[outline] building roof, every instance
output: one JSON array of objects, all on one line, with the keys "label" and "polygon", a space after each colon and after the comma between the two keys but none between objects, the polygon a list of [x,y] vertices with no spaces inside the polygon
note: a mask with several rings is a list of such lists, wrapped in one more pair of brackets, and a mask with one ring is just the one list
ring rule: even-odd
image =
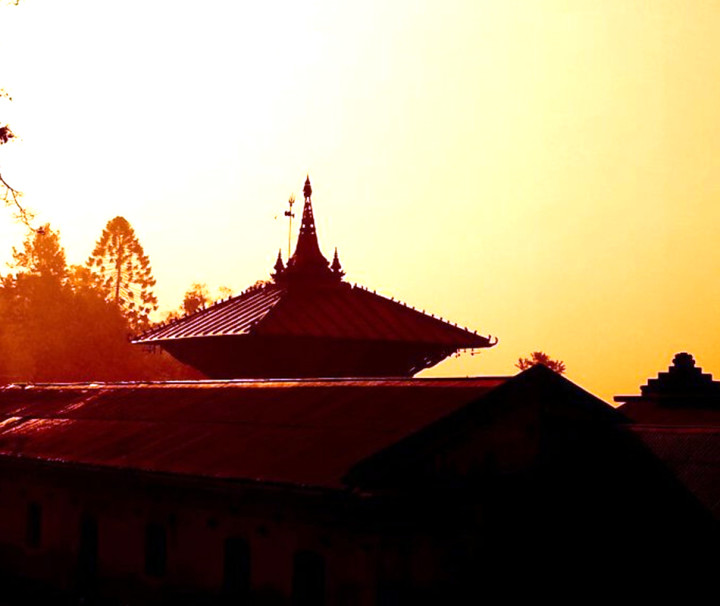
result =
[{"label": "building roof", "polygon": [[640,388],[640,395],[617,395],[614,400],[622,403],[621,409],[624,414],[633,420],[644,424],[689,425],[713,425],[720,426],[720,382],[713,379],[711,374],[703,372],[696,364],[693,356],[683,351],[675,355],[672,364],[666,372],[660,372],[656,378],[652,378]]},{"label": "building roof", "polygon": [[[331,265],[323,255],[318,244],[311,199],[312,189],[308,178],[304,186],[305,202],[296,248],[285,267],[279,254],[271,282],[262,283],[236,296],[169,323],[154,327],[136,338],[135,343],[158,344],[183,361],[216,378],[306,376],[410,376],[459,350],[492,347],[497,341],[357,286],[353,286],[343,280],[344,274],[336,251]],[[291,344],[287,344],[297,338],[313,339],[313,343]],[[300,357],[311,362],[305,367],[294,362]],[[392,350],[385,348],[386,343],[403,346]],[[228,364],[228,358],[236,359],[238,363]],[[354,346],[362,341],[361,352]],[[215,351],[208,343],[218,343]],[[257,365],[260,357],[264,365]]]},{"label": "building roof", "polygon": [[[527,432],[528,423],[539,422],[547,435],[562,441],[569,422],[580,435],[605,435],[598,447],[611,449],[615,441],[604,430],[626,425],[621,413],[545,367],[536,366],[513,377],[491,377],[460,379],[396,379],[250,380],[113,384],[13,385],[0,388],[0,463],[41,463],[66,468],[142,472],[206,481],[237,482],[309,489],[382,491],[420,477],[438,461],[460,460],[471,443],[483,462],[486,452],[505,453],[511,469],[519,453],[532,453],[536,445]],[[699,503],[718,516],[720,477],[719,428],[683,429],[630,426],[627,431],[638,436],[642,451],[654,456],[696,496]],[[639,456],[632,448],[627,456]]]},{"label": "building roof", "polygon": [[343,487],[343,478],[355,464],[449,415],[504,383],[506,378],[467,379],[238,381],[220,382],[21,386],[0,388],[0,457],[138,470],[195,476],[334,488]]},{"label": "building roof", "polygon": [[622,405],[617,409],[634,423],[628,427],[675,477],[683,483],[703,506],[712,513],[715,518],[720,518],[720,383],[696,365],[694,357],[685,351],[675,355],[669,369],[648,380],[640,389],[640,395],[621,395],[613,398]]},{"label": "building roof", "polygon": [[273,284],[267,284],[263,286],[251,288],[234,297],[224,300],[174,321],[154,327],[137,338],[135,343],[150,343],[173,339],[230,335],[235,336],[251,334],[257,325],[280,301],[285,290]]},{"label": "building roof", "polygon": [[489,338],[434,317],[360,287],[342,283],[337,288],[299,291],[275,284],[266,284],[248,290],[233,298],[223,301],[166,325],[156,327],[140,336],[136,343],[152,343],[187,338],[252,335],[263,336],[296,336],[364,340],[397,341],[448,346],[452,348],[484,348],[493,344]]},{"label": "building roof", "polygon": [[720,426],[712,427],[688,427],[635,425],[630,428],[642,441],[674,474],[716,518],[720,518]]}]

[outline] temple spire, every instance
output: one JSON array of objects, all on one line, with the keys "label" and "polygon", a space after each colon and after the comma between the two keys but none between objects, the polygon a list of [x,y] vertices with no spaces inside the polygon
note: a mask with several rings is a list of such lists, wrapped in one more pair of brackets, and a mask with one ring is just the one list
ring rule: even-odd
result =
[{"label": "temple spire", "polygon": [[278,253],[277,259],[275,264],[273,268],[275,271],[275,273],[271,275],[275,278],[279,276],[284,272],[285,268],[282,258],[282,250],[280,249]]},{"label": "temple spire", "polygon": [[333,262],[332,260],[331,269],[334,275],[341,278],[346,274],[342,269],[341,262],[340,264],[337,248],[336,246],[334,253]]},{"label": "temple spire", "polygon": [[319,249],[317,238],[311,199],[312,189],[308,175],[303,189],[304,197],[304,204],[301,227],[295,252],[296,256],[301,248],[314,249],[322,256]]},{"label": "temple spire", "polygon": [[313,195],[309,175],[305,182],[303,190],[304,198],[304,204],[301,224],[296,246],[294,252],[288,261],[285,274],[289,276],[308,278],[322,278],[333,276],[333,272],[330,270],[328,261],[323,255],[319,247],[314,219],[311,196]]}]

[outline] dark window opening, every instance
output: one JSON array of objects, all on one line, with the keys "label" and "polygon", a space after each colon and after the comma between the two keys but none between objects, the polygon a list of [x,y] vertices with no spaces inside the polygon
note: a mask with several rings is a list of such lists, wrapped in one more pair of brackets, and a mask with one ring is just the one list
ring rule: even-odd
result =
[{"label": "dark window opening", "polygon": [[323,556],[311,551],[300,551],[295,554],[292,584],[292,605],[297,606],[322,606],[325,601],[325,562]]},{"label": "dark window opening", "polygon": [[28,504],[27,510],[26,531],[26,543],[28,547],[37,548],[41,545],[42,529],[42,508],[40,504],[36,502],[32,502]]},{"label": "dark window opening", "polygon": [[250,581],[251,565],[250,547],[247,541],[238,537],[231,537],[225,540],[224,547],[223,592],[226,596],[231,597],[233,604],[245,604],[249,602],[251,585]]},{"label": "dark window opening", "polygon": [[167,556],[167,540],[165,528],[161,524],[151,523],[146,526],[145,539],[145,571],[147,575],[152,576],[159,577],[164,575],[166,570]]},{"label": "dark window opening", "polygon": [[78,554],[78,579],[81,586],[85,586],[90,584],[94,581],[97,574],[98,564],[98,526],[96,518],[93,515],[85,513],[81,518],[80,523],[80,536]]},{"label": "dark window opening", "polygon": [[401,582],[384,579],[381,579],[378,584],[377,591],[377,597],[376,602],[377,606],[396,606],[402,604],[411,603],[406,597],[404,589]]}]

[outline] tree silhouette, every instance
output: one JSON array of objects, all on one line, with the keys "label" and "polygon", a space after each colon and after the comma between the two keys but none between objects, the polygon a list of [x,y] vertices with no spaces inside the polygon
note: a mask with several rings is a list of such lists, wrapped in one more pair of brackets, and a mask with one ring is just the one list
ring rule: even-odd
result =
[{"label": "tree silhouette", "polygon": [[222,285],[218,287],[218,298],[222,299],[226,299],[232,296],[233,294],[233,290],[229,287],[225,285]]},{"label": "tree silhouette", "polygon": [[23,248],[19,250],[13,247],[13,265],[18,271],[18,275],[30,275],[63,282],[67,277],[67,270],[65,252],[60,243],[59,232],[50,228],[50,224],[45,224],[38,230],[30,235],[23,243]]},{"label": "tree silhouette", "polygon": [[45,224],[44,235],[29,232],[21,248],[13,250],[14,272],[0,278],[0,313],[3,320],[0,324],[0,383],[38,381],[132,380],[202,378],[201,374],[179,363],[163,352],[149,352],[128,342],[128,321],[122,310],[101,288],[97,277],[85,266],[67,267],[58,231]]},{"label": "tree silhouette", "polygon": [[158,302],[152,290],[155,284],[149,260],[138,240],[132,227],[125,218],[118,216],[108,222],[86,264],[95,277],[98,286],[108,300],[114,302],[126,317],[132,330],[140,332],[149,326],[149,314],[158,308]]},{"label": "tree silhouette", "polygon": [[183,313],[188,314],[194,313],[195,311],[211,302],[211,298],[206,284],[202,283],[193,283],[184,296],[181,306]]},{"label": "tree silhouette", "polygon": [[515,366],[521,370],[525,370],[538,364],[541,364],[560,374],[564,374],[566,367],[563,361],[551,359],[548,355],[541,351],[536,351],[531,353],[530,358],[519,358]]},{"label": "tree silhouette", "polygon": [[233,290],[227,286],[223,285],[219,286],[217,291],[217,295],[214,299],[205,283],[194,282],[185,293],[182,301],[178,309],[165,312],[163,316],[163,322],[171,322],[180,319],[182,316],[191,314],[197,311],[202,307],[209,305],[215,300],[226,299],[233,295]]}]

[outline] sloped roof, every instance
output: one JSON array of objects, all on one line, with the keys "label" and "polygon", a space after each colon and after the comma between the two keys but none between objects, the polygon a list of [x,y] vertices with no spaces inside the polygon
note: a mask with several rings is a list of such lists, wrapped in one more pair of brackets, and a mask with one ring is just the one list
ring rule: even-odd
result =
[{"label": "sloped roof", "polygon": [[236,297],[216,304],[167,325],[156,327],[137,338],[136,343],[147,343],[186,338],[250,335],[265,336],[294,336],[424,343],[460,348],[482,348],[491,345],[490,339],[359,287],[346,284],[311,290],[288,289],[274,284],[268,284],[247,291]]},{"label": "sloped roof", "polygon": [[138,337],[135,342],[139,343],[160,341],[170,339],[229,335],[236,336],[250,334],[255,325],[266,316],[281,299],[285,291],[281,287],[269,284],[259,288],[250,288],[239,295],[225,300],[174,321],[153,328]]},{"label": "sloped roof", "polygon": [[674,474],[716,518],[720,518],[720,426],[710,427],[680,427],[636,425],[630,428],[654,454],[665,463]]},{"label": "sloped roof", "polygon": [[[308,176],[303,191],[305,199],[301,224],[295,250],[285,267],[279,254],[272,277],[273,282],[251,288],[237,296],[164,325],[155,327],[136,338],[134,343],[165,343],[182,339],[229,337],[307,337],[332,340],[354,340],[416,344],[433,351],[423,358],[428,366],[458,350],[492,347],[497,341],[437,318],[343,281],[344,276],[336,250],[331,266],[319,248],[311,200],[312,190]],[[417,356],[412,356],[407,363],[408,368],[417,372]],[[352,375],[366,376],[361,363]],[[170,345],[170,353],[178,355],[178,350]]]},{"label": "sloped roof", "polygon": [[5,457],[219,478],[337,488],[343,486],[342,478],[354,464],[465,406],[505,382],[506,378],[464,379],[240,381],[181,383],[44,386],[11,386],[0,389],[0,457]]}]

